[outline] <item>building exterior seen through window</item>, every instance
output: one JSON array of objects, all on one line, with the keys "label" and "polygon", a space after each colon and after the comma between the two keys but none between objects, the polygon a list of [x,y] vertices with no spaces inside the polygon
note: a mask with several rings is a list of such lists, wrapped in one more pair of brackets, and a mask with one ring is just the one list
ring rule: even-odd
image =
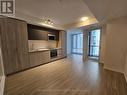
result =
[{"label": "building exterior seen through window", "polygon": [[73,34],[72,37],[72,53],[81,54],[83,54],[83,33],[79,33],[81,34]]},{"label": "building exterior seen through window", "polygon": [[89,34],[89,56],[99,57],[97,56],[99,56],[100,42],[100,29],[95,29],[97,30],[92,30]]}]

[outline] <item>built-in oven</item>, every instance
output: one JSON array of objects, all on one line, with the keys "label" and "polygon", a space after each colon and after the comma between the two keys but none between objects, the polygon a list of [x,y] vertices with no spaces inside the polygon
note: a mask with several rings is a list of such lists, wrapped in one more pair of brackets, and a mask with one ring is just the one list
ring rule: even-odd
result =
[{"label": "built-in oven", "polygon": [[50,57],[53,58],[57,57],[57,49],[51,49],[50,52]]}]

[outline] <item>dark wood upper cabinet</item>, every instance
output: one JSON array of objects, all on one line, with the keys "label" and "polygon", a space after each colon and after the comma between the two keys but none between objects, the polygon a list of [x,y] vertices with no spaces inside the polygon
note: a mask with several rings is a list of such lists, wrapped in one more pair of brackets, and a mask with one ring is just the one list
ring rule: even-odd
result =
[{"label": "dark wood upper cabinet", "polygon": [[5,17],[1,18],[0,19],[0,32],[1,44],[2,54],[4,69],[5,75],[11,74],[25,69],[29,68],[28,51],[28,42],[27,27],[27,23],[24,21],[19,20],[11,18]]},{"label": "dark wood upper cabinet", "polygon": [[28,25],[28,39],[31,40],[49,40],[48,34],[51,34],[55,36],[55,39],[53,40],[58,41],[59,39],[59,30],[51,29],[39,26],[35,25],[28,24],[27,27]]},{"label": "dark wood upper cabinet", "polygon": [[47,31],[40,30],[36,29],[29,29],[28,32],[28,39],[31,40],[48,40],[48,35]]}]

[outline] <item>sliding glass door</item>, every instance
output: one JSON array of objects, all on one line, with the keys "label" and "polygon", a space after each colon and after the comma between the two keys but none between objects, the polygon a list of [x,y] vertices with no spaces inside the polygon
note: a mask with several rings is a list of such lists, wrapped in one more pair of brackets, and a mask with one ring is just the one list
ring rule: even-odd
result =
[{"label": "sliding glass door", "polygon": [[83,54],[83,34],[81,33],[79,34],[73,34],[72,37],[72,51],[71,49],[72,53],[79,54]]},{"label": "sliding glass door", "polygon": [[89,56],[96,57],[100,56],[99,55],[100,43],[100,29],[95,29],[97,30],[92,30],[89,34]]}]

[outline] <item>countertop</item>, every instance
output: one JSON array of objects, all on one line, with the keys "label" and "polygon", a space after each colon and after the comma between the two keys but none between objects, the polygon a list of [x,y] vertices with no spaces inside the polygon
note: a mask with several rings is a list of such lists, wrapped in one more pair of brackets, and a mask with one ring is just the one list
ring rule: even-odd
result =
[{"label": "countertop", "polygon": [[62,49],[59,47],[57,48],[49,48],[45,49],[47,48],[34,49],[29,51],[29,53],[38,52],[51,51],[49,50],[56,49]]}]

